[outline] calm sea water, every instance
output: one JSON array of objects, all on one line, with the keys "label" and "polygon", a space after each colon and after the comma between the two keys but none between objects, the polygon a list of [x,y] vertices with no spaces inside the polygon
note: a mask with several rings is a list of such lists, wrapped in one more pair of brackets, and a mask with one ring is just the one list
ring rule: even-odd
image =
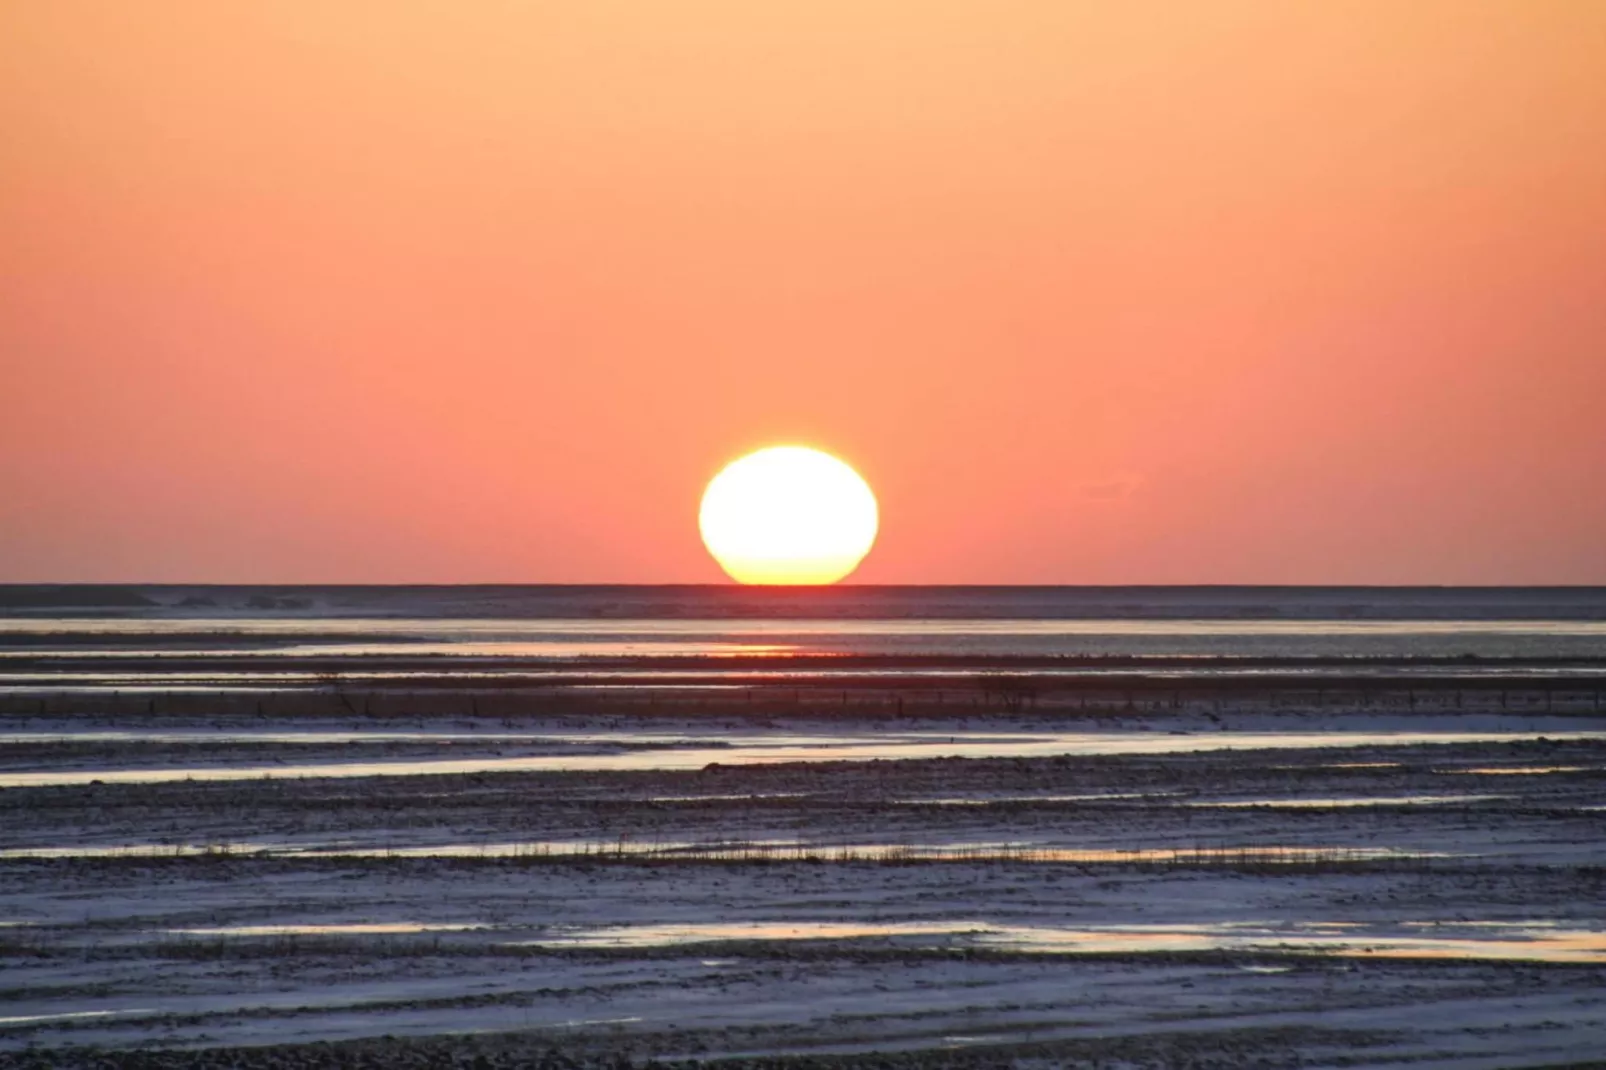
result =
[{"label": "calm sea water", "polygon": [[[707,587],[0,587],[0,690],[304,685],[336,662],[376,677],[451,674],[465,677],[593,671],[603,680],[628,675],[631,661],[652,657],[661,676],[667,659],[688,659],[706,676],[711,658],[739,672],[757,658],[807,654],[923,659],[907,672],[942,673],[940,658],[1178,657],[1199,659],[1201,670],[1221,659],[1391,658],[1606,661],[1606,588],[1091,588],[847,587],[790,590]],[[1510,664],[1468,665],[1468,672],[1510,672]]]},{"label": "calm sea water", "polygon": [[633,586],[629,585],[306,586],[0,585],[0,617],[132,616],[178,618],[270,616],[274,618],[371,617],[490,619],[869,619],[1054,620],[1059,619],[1606,620],[1606,588],[1279,587],[841,586],[822,588],[748,588],[726,585]]}]

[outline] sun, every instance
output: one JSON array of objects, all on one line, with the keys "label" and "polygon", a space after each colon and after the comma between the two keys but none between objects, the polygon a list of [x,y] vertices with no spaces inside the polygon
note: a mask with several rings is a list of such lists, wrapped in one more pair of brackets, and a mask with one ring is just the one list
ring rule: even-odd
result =
[{"label": "sun", "polygon": [[812,585],[833,583],[852,573],[869,551],[878,531],[878,506],[870,487],[850,465],[820,450],[798,446],[777,446],[753,452],[729,464],[712,479],[703,495],[699,518],[701,534],[707,549],[728,575],[742,584]]}]

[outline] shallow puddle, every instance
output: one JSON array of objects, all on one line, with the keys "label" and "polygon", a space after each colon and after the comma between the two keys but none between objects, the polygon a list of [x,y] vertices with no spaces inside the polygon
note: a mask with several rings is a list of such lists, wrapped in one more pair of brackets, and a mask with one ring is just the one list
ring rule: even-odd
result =
[{"label": "shallow puddle", "polygon": [[976,797],[933,797],[890,800],[890,805],[911,806],[970,806],[979,807],[1039,803],[1067,803],[1142,800],[1146,801],[1167,802],[1180,792],[1118,792],[1074,794],[1019,795]]},{"label": "shallow puddle", "polygon": [[59,859],[227,857],[241,855],[295,853],[293,848],[267,843],[234,842],[213,844],[141,844],[25,847],[0,849],[0,859],[20,860],[29,859]]},{"label": "shallow puddle", "polygon": [[1279,927],[1244,924],[1063,930],[1037,928],[1003,929],[979,937],[982,944],[1036,951],[1098,952],[1221,950],[1268,952],[1318,952],[1351,957],[1525,960],[1555,962],[1606,962],[1606,931],[1560,928],[1547,923],[1456,923],[1441,926],[1431,923],[1406,925],[1401,928],[1445,930],[1472,929],[1479,935],[1464,936],[1403,934],[1369,931],[1340,924]]},{"label": "shallow puddle", "polygon": [[697,745],[708,746],[710,741],[677,736],[630,733],[514,733],[502,731],[399,731],[347,730],[250,731],[197,729],[182,731],[140,730],[92,730],[72,732],[0,732],[0,746],[39,744],[70,744],[107,743],[232,745],[237,744],[303,744],[308,745],[410,743],[530,743],[627,747]]},{"label": "shallow puddle", "polygon": [[645,947],[723,941],[756,941],[858,939],[883,937],[979,935],[989,931],[989,925],[979,921],[881,923],[789,922],[695,923],[670,925],[614,926],[564,931],[525,942],[531,946],[578,946]]},{"label": "shallow puddle", "polygon": [[[528,942],[537,946],[579,946],[640,947],[734,941],[770,941],[884,938],[907,945],[954,948],[975,947],[1024,952],[1097,953],[1180,952],[1222,950],[1270,953],[1302,953],[1403,958],[1524,960],[1554,962],[1606,962],[1606,931],[1562,927],[1556,923],[1417,923],[1399,927],[1418,931],[1404,933],[1370,930],[1353,923],[1315,923],[1304,925],[1241,924],[1067,928],[998,925],[974,919],[942,922],[870,923],[757,922],[605,927],[571,930]],[[1476,935],[1426,935],[1421,930],[1471,931]],[[1279,967],[1262,967],[1259,972],[1272,972]],[[934,943],[921,937],[939,937]]]},{"label": "shallow puddle", "polygon": [[0,1017],[0,1027],[8,1027],[22,1025],[33,1025],[51,1022],[102,1018],[123,1015],[139,1015],[153,1013],[150,1008],[134,1008],[130,1009],[72,1011],[30,1015]]},{"label": "shallow puddle", "polygon": [[[786,736],[739,733],[718,741],[677,740],[669,747],[660,739],[640,749],[610,753],[489,756],[454,759],[225,766],[214,765],[160,769],[78,769],[0,773],[0,788],[193,781],[230,781],[293,777],[349,778],[375,776],[459,775],[504,772],[589,772],[702,769],[709,766],[803,762],[856,762],[958,758],[972,759],[1179,753],[1247,749],[1307,749],[1345,747],[1514,742],[1538,738],[1535,734],[1502,732],[1293,733],[1215,732],[1199,735],[1146,732],[1110,732],[876,737]],[[1551,734],[1555,741],[1606,740],[1606,731]],[[582,737],[588,742],[644,746],[628,734]]]},{"label": "shallow puddle", "polygon": [[1280,770],[1303,770],[1311,768],[1326,769],[1389,769],[1402,767],[1402,763],[1390,761],[1371,761],[1369,762],[1343,762],[1321,763],[1313,766],[1305,765],[1289,765],[1283,764],[1273,765],[1268,768]]},{"label": "shallow puddle", "polygon": [[1600,767],[1574,766],[1547,766],[1543,767],[1479,767],[1452,769],[1437,769],[1436,773],[1454,775],[1491,775],[1495,776],[1514,775],[1541,775],[1592,772],[1602,772]]},{"label": "shallow puddle", "polygon": [[1512,798],[1508,796],[1490,794],[1462,795],[1425,795],[1382,797],[1252,799],[1247,800],[1189,801],[1180,805],[1199,808],[1234,809],[1261,808],[1333,809],[1355,807],[1418,806],[1445,806],[1487,802]]},{"label": "shallow puddle", "polygon": [[693,803],[739,801],[753,801],[809,798],[808,793],[797,792],[754,793],[729,793],[670,795],[661,795],[649,797],[648,801],[652,803]]},{"label": "shallow puddle", "polygon": [[394,935],[433,932],[462,932],[483,929],[487,926],[472,924],[442,924],[407,922],[391,923],[350,923],[238,926],[174,929],[164,930],[169,935],[205,937],[253,937],[315,935]]}]

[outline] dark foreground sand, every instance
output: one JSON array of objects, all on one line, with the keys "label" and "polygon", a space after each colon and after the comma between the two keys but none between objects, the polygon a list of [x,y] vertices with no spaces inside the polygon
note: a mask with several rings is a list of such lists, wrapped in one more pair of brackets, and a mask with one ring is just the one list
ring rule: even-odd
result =
[{"label": "dark foreground sand", "polygon": [[[365,715],[347,700],[289,724],[236,709],[146,723],[124,708],[110,718],[81,707],[14,714],[0,775],[61,774],[61,780],[0,789],[0,1067],[638,1066],[647,1063],[736,1066],[1584,1066],[1606,1047],[1606,728],[1583,700],[1561,713],[1274,706],[941,710],[746,713],[729,699],[702,719],[686,708],[495,718]],[[434,761],[628,755],[622,766],[440,772]],[[900,736],[971,755],[840,753],[822,740]],[[183,780],[182,770],[282,769],[273,779]],[[1277,746],[1203,751],[1236,733],[1282,734]],[[675,754],[713,746],[733,757],[684,769]],[[318,766],[376,763],[374,775],[317,776]],[[1076,753],[1064,738],[1135,742]]]}]

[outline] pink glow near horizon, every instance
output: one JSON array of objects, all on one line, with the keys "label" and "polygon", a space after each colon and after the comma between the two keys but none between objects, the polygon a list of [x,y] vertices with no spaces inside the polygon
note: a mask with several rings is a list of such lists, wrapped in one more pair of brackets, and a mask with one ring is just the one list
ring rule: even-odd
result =
[{"label": "pink glow near horizon", "polygon": [[1606,5],[1579,0],[1367,0],[1346,4],[898,0],[550,4],[97,2],[8,4],[0,27],[0,580],[697,582],[722,578],[698,540],[696,509],[705,482],[727,461],[763,444],[806,441],[852,462],[880,497],[883,530],[856,583],[1606,583]]}]

